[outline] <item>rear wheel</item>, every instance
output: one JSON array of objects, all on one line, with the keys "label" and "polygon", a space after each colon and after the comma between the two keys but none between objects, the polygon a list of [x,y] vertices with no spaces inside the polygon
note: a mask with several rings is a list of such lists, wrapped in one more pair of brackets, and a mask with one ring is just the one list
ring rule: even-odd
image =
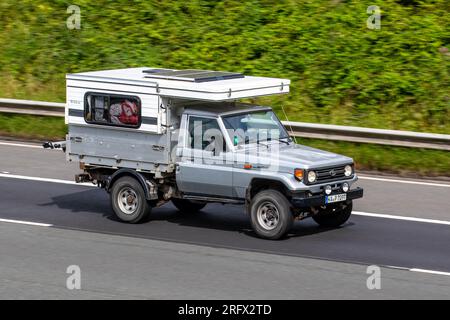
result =
[{"label": "rear wheel", "polygon": [[326,227],[330,227],[332,228],[341,226],[343,224],[350,218],[352,210],[352,202],[331,207],[327,207],[326,209],[320,209],[319,213],[312,216],[313,220],[321,226]]},{"label": "rear wheel", "polygon": [[144,190],[140,183],[134,178],[127,176],[120,178],[113,184],[111,191],[111,205],[114,212],[119,219],[125,222],[132,223],[139,223],[147,218],[151,210],[151,208],[146,199]]},{"label": "rear wheel", "polygon": [[206,202],[196,201],[184,199],[172,198],[172,202],[176,208],[180,211],[184,213],[195,213],[199,211],[205,207],[207,203]]},{"label": "rear wheel", "polygon": [[283,194],[276,190],[265,190],[258,193],[252,200],[250,204],[250,213],[252,226],[257,235],[266,239],[278,239],[284,236],[291,229],[294,219],[291,210],[290,202],[287,199]]}]

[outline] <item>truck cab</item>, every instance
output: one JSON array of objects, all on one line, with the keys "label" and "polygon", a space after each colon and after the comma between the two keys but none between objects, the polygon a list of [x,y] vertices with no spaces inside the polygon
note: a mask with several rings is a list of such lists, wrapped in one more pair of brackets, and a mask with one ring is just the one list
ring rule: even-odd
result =
[{"label": "truck cab", "polygon": [[67,161],[78,161],[83,172],[76,176],[76,182],[92,182],[110,192],[112,209],[119,219],[125,222],[136,223],[146,220],[152,209],[170,202],[183,213],[199,212],[209,203],[240,204],[248,215],[255,233],[264,239],[279,239],[288,233],[294,221],[312,217],[320,226],[337,227],[346,222],[351,214],[353,200],[363,196],[363,189],[351,187],[357,179],[352,158],[297,144],[270,107],[238,102],[242,98],[288,93],[290,81],[286,79],[250,77],[235,73],[197,70],[133,68],[83,73],[67,76],[68,100],[66,114],[69,131],[64,145]]}]

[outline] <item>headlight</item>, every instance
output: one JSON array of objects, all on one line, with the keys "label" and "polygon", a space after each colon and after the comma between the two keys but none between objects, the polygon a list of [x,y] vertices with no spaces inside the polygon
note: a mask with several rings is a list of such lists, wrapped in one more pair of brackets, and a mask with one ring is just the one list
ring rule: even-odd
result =
[{"label": "headlight", "polygon": [[315,171],[309,171],[308,174],[308,182],[311,183],[315,182],[317,178],[317,175]]},{"label": "headlight", "polygon": [[344,173],[346,177],[351,176],[353,172],[353,169],[351,165],[346,165],[344,168]]}]

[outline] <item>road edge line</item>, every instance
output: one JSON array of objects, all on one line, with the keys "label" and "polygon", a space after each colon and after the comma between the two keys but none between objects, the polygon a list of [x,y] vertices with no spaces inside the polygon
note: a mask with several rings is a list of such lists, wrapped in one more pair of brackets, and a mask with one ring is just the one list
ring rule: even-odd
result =
[{"label": "road edge line", "polygon": [[416,268],[412,268],[408,270],[412,272],[424,273],[438,275],[450,276],[450,272],[437,271],[433,270],[424,269]]},{"label": "road edge line", "polygon": [[96,185],[89,183],[77,183],[74,181],[58,179],[50,178],[45,178],[29,176],[20,175],[16,175],[8,173],[0,173],[0,177],[7,178],[25,180],[35,181],[44,182],[58,183],[63,184],[74,185],[92,187],[96,187]]},{"label": "road edge line", "polygon": [[53,227],[53,224],[42,223],[26,221],[19,220],[7,219],[0,218],[0,222],[17,224],[26,225],[36,226],[45,227]]},{"label": "road edge line", "polygon": [[356,215],[363,216],[381,218],[398,220],[402,220],[416,222],[428,223],[444,225],[450,225],[450,221],[433,219],[421,218],[396,215],[384,214],[373,213],[358,211],[354,211],[353,210],[352,215]]},{"label": "road edge line", "polygon": [[395,183],[412,184],[429,186],[438,187],[443,187],[450,188],[450,184],[437,183],[431,182],[424,182],[411,180],[407,180],[393,179],[378,177],[373,177],[362,175],[358,175],[358,178],[362,180],[369,180],[387,182]]}]

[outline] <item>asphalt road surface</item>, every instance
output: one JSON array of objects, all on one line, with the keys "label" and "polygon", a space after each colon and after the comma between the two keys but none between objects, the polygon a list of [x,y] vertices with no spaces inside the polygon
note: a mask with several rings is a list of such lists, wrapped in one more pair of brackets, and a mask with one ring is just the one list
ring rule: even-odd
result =
[{"label": "asphalt road surface", "polygon": [[[310,219],[296,222],[290,236],[280,241],[260,240],[252,232],[248,218],[240,206],[209,204],[200,214],[182,215],[170,204],[154,210],[151,221],[136,225],[120,223],[112,215],[107,194],[102,189],[70,183],[78,170],[76,164],[66,163],[62,152],[0,142],[0,298],[125,298],[202,299],[209,298],[254,299],[265,298],[270,299],[397,298],[450,299],[450,184],[443,182],[362,176],[358,184],[365,188],[365,197],[354,204],[355,215],[342,227],[337,229],[320,228]],[[68,265],[79,265],[82,275],[81,290],[66,289],[67,269]],[[366,272],[369,265],[381,266],[381,289],[368,289],[366,281],[370,275]]]}]

